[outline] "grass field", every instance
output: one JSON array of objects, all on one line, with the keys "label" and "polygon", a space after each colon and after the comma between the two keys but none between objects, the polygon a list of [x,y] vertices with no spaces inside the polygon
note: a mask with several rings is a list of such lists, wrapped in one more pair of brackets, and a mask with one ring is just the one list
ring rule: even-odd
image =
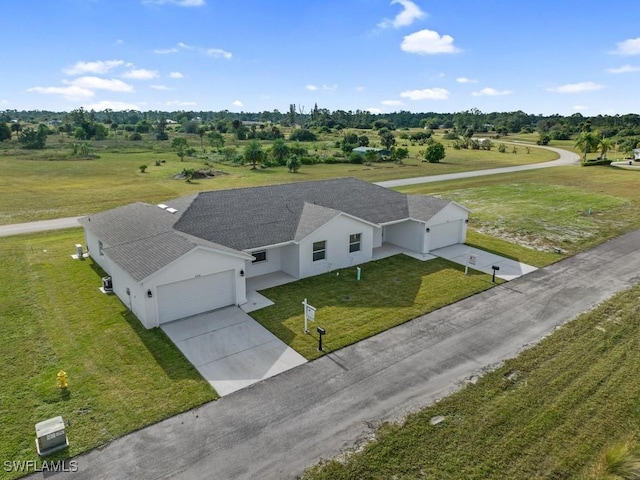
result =
[{"label": "grass field", "polygon": [[[274,301],[275,305],[250,313],[254,318],[290,346],[310,360],[322,355],[318,350],[318,342],[315,325],[326,328],[327,334],[323,339],[325,352],[336,350],[422,315],[492,287],[491,276],[473,270],[465,277],[464,267],[441,259],[423,262],[404,255],[396,256],[362,265],[362,280],[357,282],[355,266],[262,291],[263,295]],[[303,311],[301,303],[305,297],[312,306],[316,307],[316,323],[310,325],[310,334],[303,334]]]},{"label": "grass field", "polygon": [[[71,446],[52,459],[72,456],[110,441],[127,433],[217,398],[216,394],[161,330],[146,330],[115,296],[99,293],[101,273],[92,260],[78,261],[70,259],[74,244],[82,241],[82,231],[76,229],[54,233],[0,238],[0,262],[4,268],[0,280],[0,330],[4,333],[0,353],[0,397],[2,434],[0,438],[0,460],[27,460],[36,458],[34,424],[58,414],[71,423],[67,430]],[[56,375],[62,369],[69,375],[69,391],[63,392],[56,387]],[[0,478],[11,478],[9,474],[0,468]]]},{"label": "grass field", "polygon": [[[185,168],[204,168],[204,158],[186,157],[183,163],[170,148],[169,142],[133,142],[120,139],[93,143],[93,153],[100,158],[86,160],[68,159],[71,141],[67,139],[62,145],[55,143],[50,150],[33,151],[4,147],[0,149],[0,189],[4,194],[0,198],[0,224],[7,224],[89,214],[137,201],[155,203],[198,191],[350,176],[372,181],[439,174],[542,162],[557,158],[553,152],[532,148],[529,155],[521,148],[518,154],[501,154],[496,151],[447,150],[447,156],[441,164],[430,164],[419,160],[417,151],[422,147],[409,147],[413,156],[402,165],[386,162],[369,165],[341,164],[303,165],[297,174],[290,174],[284,166],[253,170],[247,166],[241,167],[212,162],[210,168],[222,172],[214,178],[187,183],[173,178]],[[139,165],[148,165],[146,173],[140,173]],[[199,141],[192,139],[193,146],[200,152]],[[309,151],[314,154],[314,144],[306,144]],[[238,151],[242,152],[243,144],[238,143]],[[272,142],[264,142],[265,149]]]},{"label": "grass field", "polygon": [[[376,440],[357,453],[312,469],[304,475],[305,480],[376,479],[479,479],[614,479],[638,477],[607,476],[611,461],[604,458],[612,446],[628,444],[633,449],[640,441],[640,356],[637,349],[640,343],[640,288],[638,284],[564,326],[535,346],[481,379],[418,413],[409,415],[403,425],[387,424],[380,429]],[[440,414],[445,417],[442,423],[432,426],[429,419]]]}]

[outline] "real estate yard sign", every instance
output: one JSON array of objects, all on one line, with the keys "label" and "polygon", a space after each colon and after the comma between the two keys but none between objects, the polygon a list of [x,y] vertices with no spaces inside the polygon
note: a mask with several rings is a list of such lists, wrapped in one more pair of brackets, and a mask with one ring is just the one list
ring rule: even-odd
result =
[{"label": "real estate yard sign", "polygon": [[307,303],[307,299],[305,298],[303,302],[302,302],[304,310],[304,331],[305,333],[309,333],[307,325],[308,320],[313,321],[315,321],[315,316],[316,308],[312,306]]}]

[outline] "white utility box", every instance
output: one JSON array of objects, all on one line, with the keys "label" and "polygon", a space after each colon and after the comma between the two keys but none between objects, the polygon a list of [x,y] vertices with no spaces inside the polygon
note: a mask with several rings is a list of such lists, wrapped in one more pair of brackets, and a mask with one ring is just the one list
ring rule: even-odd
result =
[{"label": "white utility box", "polygon": [[64,422],[61,416],[59,416],[38,423],[35,425],[36,433],[36,443],[37,451],[40,456],[45,456],[62,449],[68,447],[69,444],[66,435]]}]

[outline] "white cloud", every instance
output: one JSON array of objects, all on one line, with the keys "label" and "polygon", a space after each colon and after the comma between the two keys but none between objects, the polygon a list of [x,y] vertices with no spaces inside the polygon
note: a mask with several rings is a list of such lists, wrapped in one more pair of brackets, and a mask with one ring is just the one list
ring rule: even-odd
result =
[{"label": "white cloud", "polygon": [[141,80],[146,80],[156,78],[160,75],[157,73],[159,72],[145,69],[133,69],[125,73],[121,76],[124,78],[134,79]]},{"label": "white cloud", "polygon": [[635,66],[627,64],[626,64],[622,66],[617,68],[611,68],[607,69],[608,74],[609,73],[616,74],[625,73],[636,72],[640,71],[640,66]]},{"label": "white cloud", "polygon": [[232,105],[238,107],[242,107],[244,106],[242,101],[238,100],[234,100],[236,101],[232,102]]},{"label": "white cloud", "polygon": [[229,52],[222,49],[216,48],[210,48],[205,50],[206,54],[215,58],[220,58],[231,59],[233,54]]},{"label": "white cloud", "polygon": [[582,105],[577,105],[573,106],[573,109],[577,111],[581,111],[588,110],[589,107]]},{"label": "white cloud", "polygon": [[632,39],[628,39],[618,43],[615,50],[610,53],[627,56],[634,55],[640,55],[640,37]]},{"label": "white cloud", "polygon": [[382,110],[379,108],[374,107],[370,107],[365,110],[373,114],[378,114],[382,113]]},{"label": "white cloud", "polygon": [[458,77],[457,79],[456,77],[456,82],[463,84],[472,83],[477,83],[478,81],[474,79],[470,79],[466,77]]},{"label": "white cloud", "polygon": [[102,111],[108,109],[115,111],[132,110],[140,110],[140,107],[138,105],[124,102],[103,100],[92,104],[86,104],[82,106],[87,110],[91,110]]},{"label": "white cloud", "polygon": [[164,54],[171,54],[179,52],[177,48],[169,48],[167,49],[157,49],[153,50],[154,53],[163,55]]},{"label": "white cloud", "polygon": [[365,91],[365,87],[363,86],[356,86],[355,91],[357,92],[361,92]]},{"label": "white cloud", "polygon": [[158,84],[154,85],[150,85],[150,88],[157,90],[164,91],[168,91],[173,90],[173,89],[164,85],[161,85]]},{"label": "white cloud", "polygon": [[337,84],[329,85],[327,85],[323,84],[322,89],[324,91],[329,92],[333,92],[337,90],[338,86]]},{"label": "white cloud", "polygon": [[316,91],[318,90],[318,86],[311,84],[309,84],[305,86],[306,89],[310,91]]},{"label": "white cloud", "polygon": [[77,78],[71,81],[64,81],[65,84],[79,87],[90,90],[106,90],[116,92],[134,92],[134,87],[120,80],[116,79],[107,79],[90,76],[86,76]]},{"label": "white cloud", "polygon": [[406,52],[427,55],[449,53],[456,53],[461,51],[453,45],[454,38],[449,35],[440,36],[438,32],[432,30],[424,29],[406,36],[404,38],[401,45],[401,49]]},{"label": "white cloud", "polygon": [[400,93],[401,97],[410,99],[411,100],[445,100],[449,98],[449,93],[446,89],[440,88],[429,88],[420,90],[418,89],[405,91]]},{"label": "white cloud", "polygon": [[588,91],[594,91],[599,90],[604,88],[604,85],[594,83],[594,82],[589,81],[587,82],[582,82],[571,84],[567,84],[560,86],[546,89],[549,91],[559,93],[578,93]]},{"label": "white cloud", "polygon": [[33,87],[26,90],[29,92],[34,92],[44,94],[60,95],[69,100],[80,100],[90,98],[94,96],[94,91],[78,86],[72,85],[65,87]]},{"label": "white cloud", "polygon": [[473,97],[474,96],[502,96],[509,95],[513,93],[511,90],[498,90],[491,87],[486,87],[478,91],[472,92]]},{"label": "white cloud", "polygon": [[170,72],[169,77],[175,79],[180,79],[184,78],[183,74],[179,72]]},{"label": "white cloud", "polygon": [[400,100],[384,100],[380,103],[386,106],[399,106],[405,104]]},{"label": "white cloud", "polygon": [[102,74],[106,73],[112,69],[120,66],[124,64],[124,61],[120,60],[109,60],[105,61],[100,61],[88,62],[78,61],[73,67],[63,70],[63,72],[69,75],[76,75],[89,73],[98,74]]},{"label": "white cloud", "polygon": [[182,7],[196,7],[203,6],[207,3],[205,0],[142,0],[142,4],[160,5],[158,6],[167,5],[174,5]]},{"label": "white cloud", "polygon": [[392,20],[386,18],[378,24],[378,28],[390,28],[388,27],[398,28],[411,25],[416,20],[423,19],[426,15],[426,13],[420,9],[417,5],[410,0],[392,0],[390,5],[396,4],[400,4],[404,9]]}]

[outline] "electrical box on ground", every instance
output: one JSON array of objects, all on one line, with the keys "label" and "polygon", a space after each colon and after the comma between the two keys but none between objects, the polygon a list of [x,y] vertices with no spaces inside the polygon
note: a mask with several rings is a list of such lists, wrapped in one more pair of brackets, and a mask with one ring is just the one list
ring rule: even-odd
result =
[{"label": "electrical box on ground", "polygon": [[69,444],[66,436],[65,425],[61,415],[38,423],[35,425],[36,433],[36,443],[37,451],[40,456],[45,456],[62,449],[68,447]]}]

